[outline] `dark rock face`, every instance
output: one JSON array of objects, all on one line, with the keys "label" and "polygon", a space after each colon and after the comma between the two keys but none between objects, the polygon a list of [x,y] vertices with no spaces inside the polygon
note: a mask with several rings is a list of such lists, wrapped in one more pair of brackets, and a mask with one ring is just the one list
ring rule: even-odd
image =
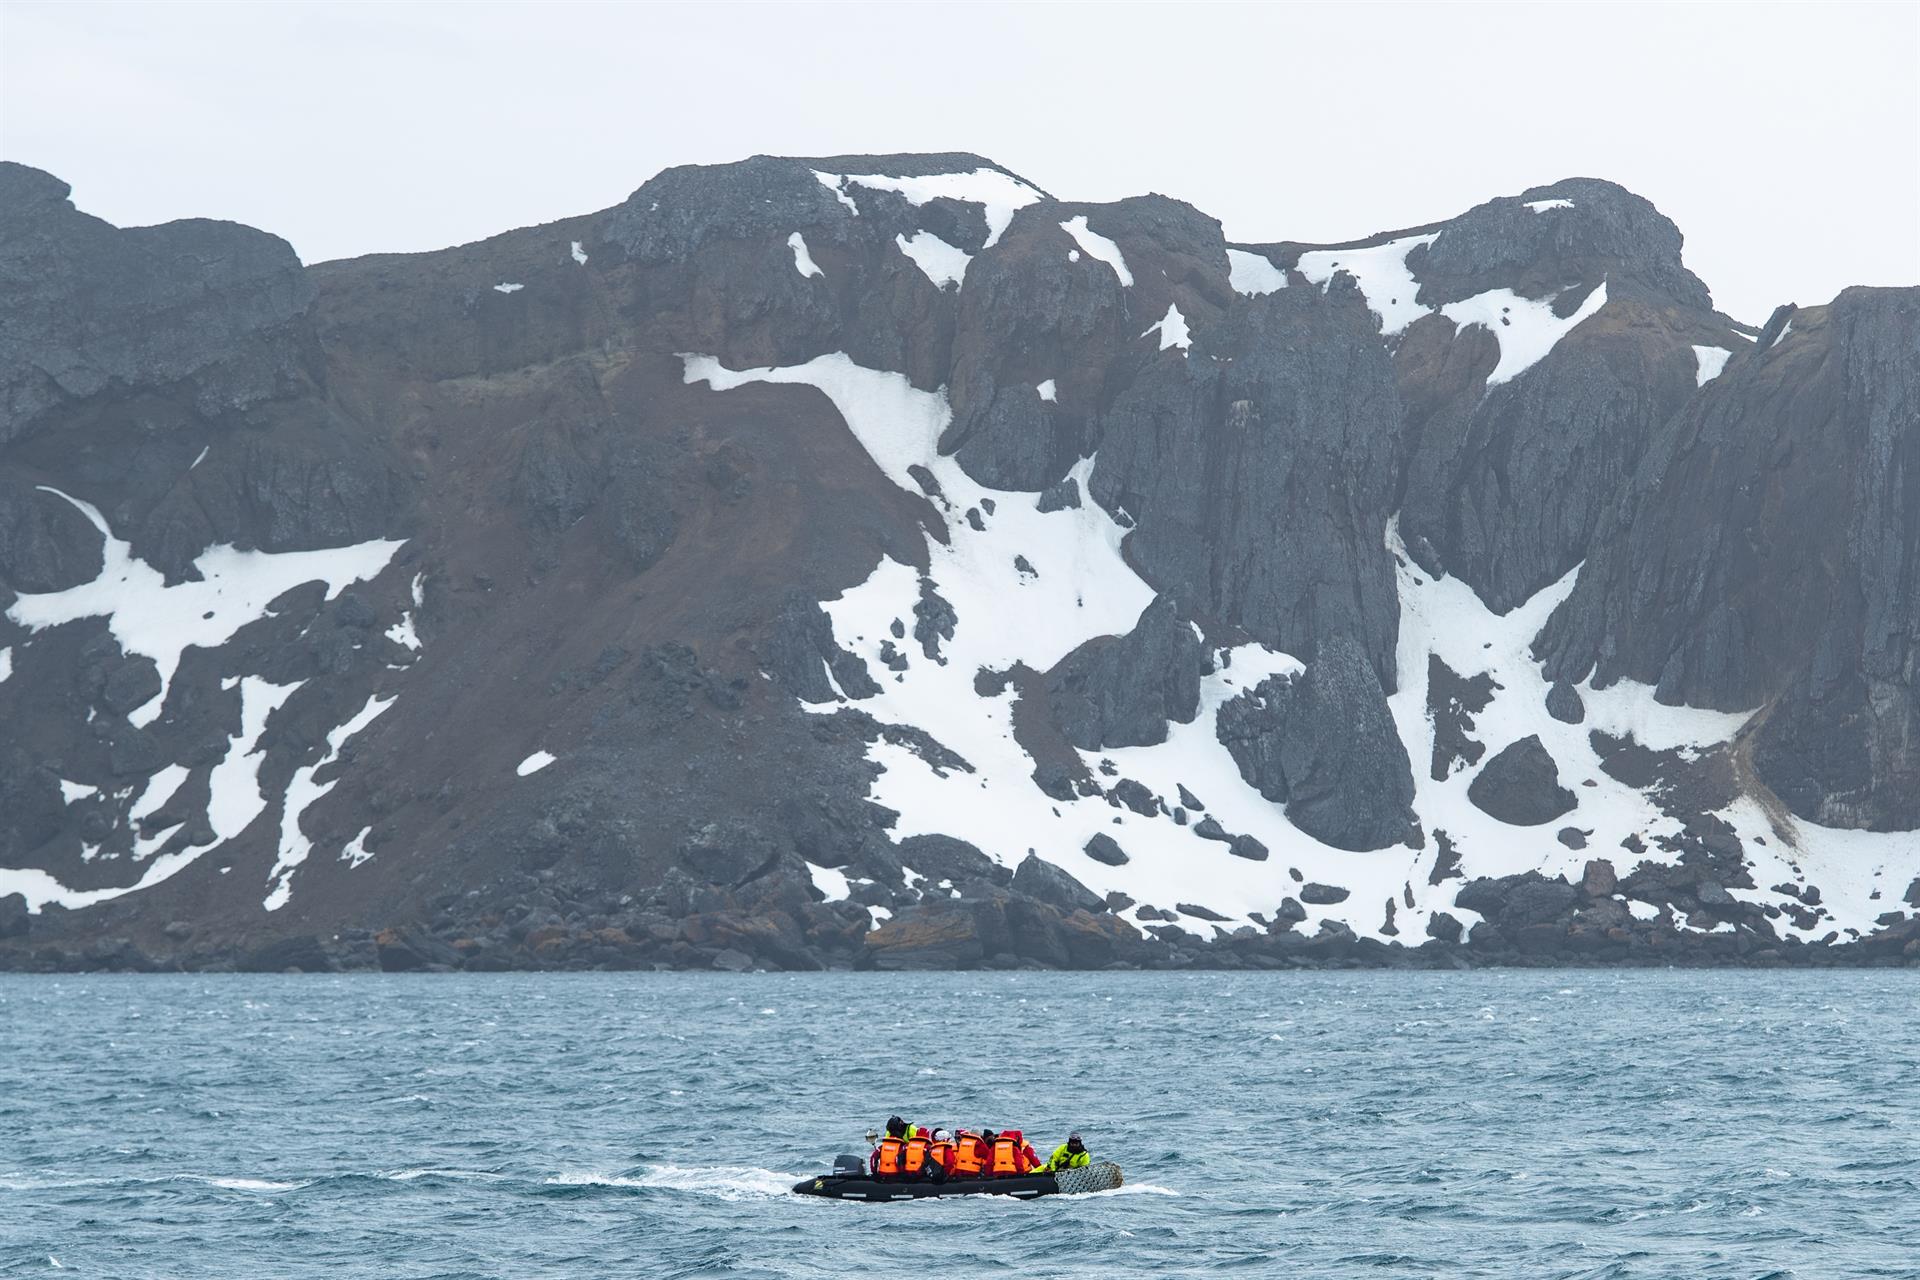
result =
[{"label": "dark rock face", "polygon": [[1409,761],[1382,692],[1358,645],[1337,637],[1323,645],[1319,656],[1299,679],[1270,678],[1221,707],[1218,730],[1248,782],[1269,799],[1285,802],[1289,820],[1316,839],[1349,850],[1379,849],[1406,839],[1412,829],[1413,783]]},{"label": "dark rock face", "polygon": [[0,446],[34,432],[43,415],[56,407],[118,389],[184,388],[193,407],[209,415],[241,409],[290,392],[303,378],[301,317],[314,293],[292,248],[277,237],[232,223],[190,219],[152,227],[119,229],[73,209],[65,182],[13,162],[0,162],[0,280],[5,280],[10,319],[0,349]]},{"label": "dark rock face", "polygon": [[[164,883],[77,911],[0,897],[0,968],[355,970],[1156,967],[1726,961],[1827,923],[1819,888],[1792,883],[1762,907],[1727,805],[1764,788],[1819,821],[1912,828],[1913,774],[1915,290],[1853,290],[1829,307],[1783,308],[1751,349],[1711,312],[1669,222],[1615,187],[1577,180],[1473,209],[1408,258],[1424,307],[1504,288],[1568,316],[1605,280],[1608,302],[1519,379],[1492,385],[1498,331],[1431,316],[1384,336],[1351,279],[1239,293],[1217,223],[1163,196],[1079,207],[1027,187],[1005,225],[977,203],[901,192],[901,179],[978,170],[1019,182],[977,156],[776,158],[667,171],[614,209],[439,252],[302,266],[274,237],[215,222],[120,231],[75,211],[48,175],[0,164],[0,664],[0,867],[44,870],[73,891],[129,887],[154,855],[207,854]],[[1221,645],[1265,640],[1306,663],[1221,705],[1214,727],[1247,781],[1310,836],[1353,850],[1418,839],[1411,767],[1387,709],[1399,624],[1388,518],[1422,575],[1459,577],[1500,610],[1587,565],[1538,645],[1556,680],[1546,713],[1578,724],[1582,679],[1654,681],[1663,700],[1762,709],[1739,740],[1700,752],[1660,752],[1595,733],[1601,767],[1675,819],[1649,835],[1592,839],[1634,854],[1626,877],[1597,858],[1577,886],[1531,874],[1470,881],[1485,851],[1440,832],[1426,884],[1356,902],[1329,861],[1291,848],[1273,921],[1222,929],[1245,904],[1097,897],[1049,860],[1083,851],[1135,893],[1141,860],[1174,838],[1197,867],[1273,855],[1206,807],[1241,812],[1210,773],[1080,754],[1156,743],[1195,715],[1210,659],[1189,618]],[[939,549],[997,529],[1026,499],[968,496],[918,462],[897,487],[817,387],[689,383],[685,352],[736,370],[835,356],[948,395],[947,449],[973,478],[1037,493],[1044,513],[1101,505],[1156,599],[1127,634],[1086,643],[1054,666],[951,671],[958,701],[912,724],[889,693],[1018,615],[984,615],[941,569]],[[86,503],[174,589],[197,582],[209,547],[285,553],[391,542],[388,567],[346,585],[293,584],[225,643],[190,646],[167,680],[98,616],[35,631],[4,615],[17,595],[64,591],[100,573],[103,541],[89,517],[49,488]],[[955,752],[967,685],[981,700],[1011,694],[1012,731],[1048,804],[1096,820],[1019,867],[883,806],[890,771],[923,769],[969,789],[998,770]],[[1478,767],[1475,800],[1526,817],[1572,803],[1548,760],[1482,745],[1488,678],[1429,668],[1434,777]],[[1780,963],[1905,963],[1920,947],[1888,884],[1880,932],[1854,945],[1779,947]],[[824,611],[886,562],[921,577],[919,599],[836,636]],[[291,820],[312,848],[285,910],[264,912],[295,770],[332,789]],[[263,809],[238,835],[210,817],[215,771],[237,750],[257,765]],[[932,280],[901,246],[924,232],[970,256],[964,289]],[[1027,593],[1073,591],[1037,546],[1001,546]],[[1076,248],[1073,219],[1119,244],[1134,281]],[[1736,352],[1720,378],[1696,389],[1693,344]],[[1543,815],[1543,857],[1589,838]],[[1172,307],[1191,332],[1185,350],[1155,336]],[[342,742],[350,719],[392,705]]]},{"label": "dark rock face", "polygon": [[1559,785],[1557,766],[1537,736],[1530,736],[1509,745],[1491,759],[1469,786],[1469,798],[1476,806],[1501,821],[1520,826],[1540,826],[1572,810],[1577,803],[1572,793]]},{"label": "dark rock face", "polygon": [[1258,640],[1310,660],[1331,637],[1353,637],[1381,684],[1392,687],[1397,614],[1392,561],[1382,542],[1400,468],[1400,402],[1374,322],[1356,288],[1338,281],[1331,290],[1286,289],[1234,304],[1232,326],[1196,335],[1190,359],[1163,357],[1149,365],[1108,413],[1090,486],[1095,501],[1136,521],[1126,543],[1130,558],[1150,582],[1169,584],[1189,611],[1241,627]]},{"label": "dark rock face", "polygon": [[1048,675],[1048,696],[1055,718],[1068,741],[1083,749],[1152,745],[1166,741],[1168,721],[1189,722],[1197,712],[1203,647],[1191,624],[1180,619],[1172,597],[1160,596],[1143,612],[1133,630],[1123,636],[1094,638],[1068,655]]},{"label": "dark rock face", "polygon": [[[1681,231],[1648,201],[1613,183],[1595,179],[1573,178],[1484,203],[1446,224],[1432,245],[1412,251],[1408,263],[1421,283],[1420,302],[1433,307],[1496,288],[1509,287],[1526,297],[1537,298],[1602,280],[1630,282],[1704,312],[1712,309],[1707,287],[1681,265]],[[1550,200],[1570,200],[1572,209],[1536,213],[1529,204]]]},{"label": "dark rock face", "polygon": [[1910,290],[1850,289],[1825,308],[1800,308],[1784,338],[1738,362],[1693,400],[1649,453],[1609,520],[1596,531],[1594,553],[1573,595],[1553,615],[1536,646],[1552,675],[1604,684],[1624,677],[1657,684],[1661,700],[1733,710],[1769,705],[1753,755],[1759,774],[1794,812],[1824,824],[1887,830],[1920,826],[1920,709],[1910,661],[1920,630],[1920,590],[1902,566],[1920,534],[1910,478],[1920,473],[1920,438],[1905,428],[1920,381],[1920,299]]}]

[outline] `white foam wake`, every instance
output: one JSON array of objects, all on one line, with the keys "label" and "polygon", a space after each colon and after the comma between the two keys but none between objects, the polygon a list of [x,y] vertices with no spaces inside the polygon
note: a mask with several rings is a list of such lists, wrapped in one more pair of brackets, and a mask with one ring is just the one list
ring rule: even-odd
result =
[{"label": "white foam wake", "polygon": [[742,1200],[786,1196],[802,1175],[752,1167],[718,1166],[687,1167],[663,1164],[650,1167],[636,1177],[589,1172],[568,1172],[544,1179],[547,1185],[572,1186],[602,1186],[669,1189],[706,1195],[725,1200]]}]

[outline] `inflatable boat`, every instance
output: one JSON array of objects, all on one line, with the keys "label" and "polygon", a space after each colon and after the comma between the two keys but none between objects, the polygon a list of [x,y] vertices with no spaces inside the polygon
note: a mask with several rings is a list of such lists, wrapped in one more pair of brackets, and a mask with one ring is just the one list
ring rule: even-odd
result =
[{"label": "inflatable boat", "polygon": [[800,1180],[793,1188],[794,1194],[851,1200],[888,1201],[971,1195],[999,1195],[1025,1199],[1054,1194],[1077,1194],[1116,1189],[1124,1183],[1121,1169],[1115,1163],[1100,1161],[1054,1173],[1041,1173],[995,1178],[951,1178],[943,1182],[920,1180],[879,1180],[869,1174],[865,1160],[847,1153],[836,1158],[834,1172]]}]

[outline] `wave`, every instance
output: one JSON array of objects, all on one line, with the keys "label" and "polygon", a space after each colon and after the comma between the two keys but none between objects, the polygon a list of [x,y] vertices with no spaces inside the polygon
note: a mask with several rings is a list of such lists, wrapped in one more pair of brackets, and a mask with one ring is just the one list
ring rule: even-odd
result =
[{"label": "wave", "polygon": [[1184,1194],[1175,1189],[1148,1183],[1129,1183],[1117,1188],[1084,1193],[1084,1198],[1118,1197],[1132,1195],[1155,1195],[1173,1197],[1179,1197]]}]

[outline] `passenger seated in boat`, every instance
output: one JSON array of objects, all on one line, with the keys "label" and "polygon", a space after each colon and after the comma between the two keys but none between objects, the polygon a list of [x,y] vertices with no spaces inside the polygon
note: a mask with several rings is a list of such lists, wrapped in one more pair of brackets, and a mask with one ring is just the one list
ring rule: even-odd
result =
[{"label": "passenger seated in boat", "polygon": [[991,1137],[991,1157],[989,1173],[992,1177],[1022,1176],[1039,1168],[1041,1163],[1034,1149],[1024,1138],[1020,1130],[1004,1130]]},{"label": "passenger seated in boat", "polygon": [[966,1130],[960,1130],[955,1140],[952,1163],[949,1168],[950,1176],[957,1178],[984,1178],[990,1159],[990,1146],[981,1134]]}]

